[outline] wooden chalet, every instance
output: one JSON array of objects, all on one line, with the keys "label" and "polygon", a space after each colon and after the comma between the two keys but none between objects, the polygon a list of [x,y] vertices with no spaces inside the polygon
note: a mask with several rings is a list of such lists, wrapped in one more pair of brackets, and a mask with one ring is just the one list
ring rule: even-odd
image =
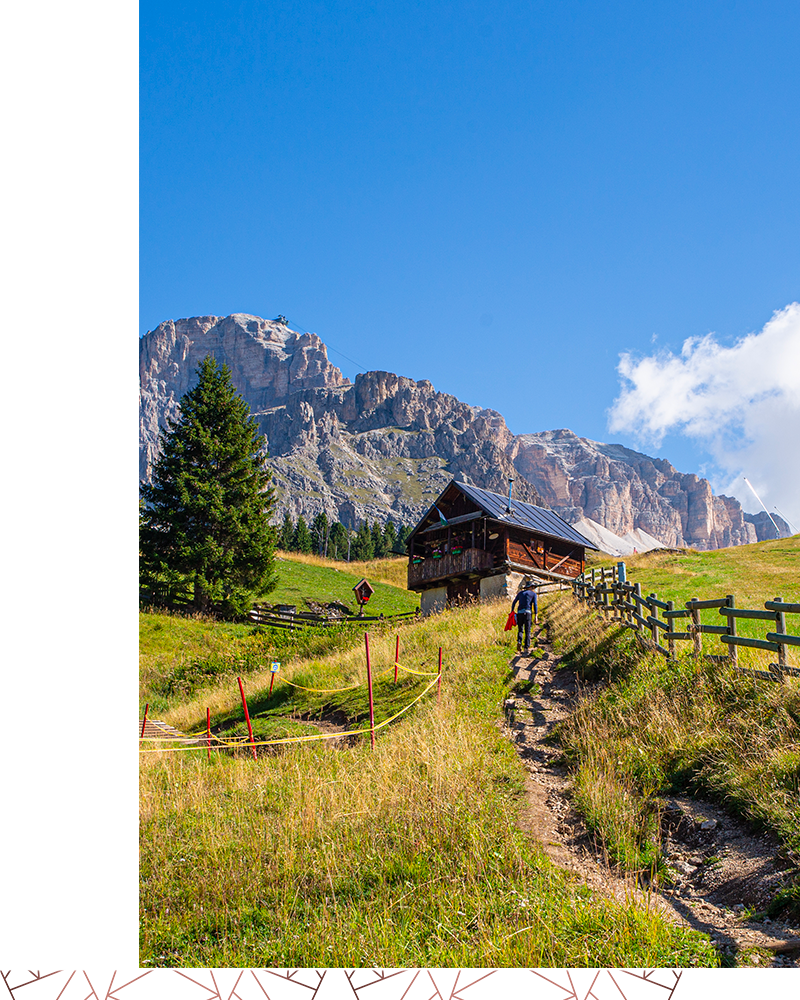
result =
[{"label": "wooden chalet", "polygon": [[428,614],[463,600],[515,595],[524,580],[533,579],[543,583],[570,582],[584,571],[586,549],[596,549],[593,545],[553,511],[453,480],[414,529],[408,540],[408,589],[420,592],[421,613]]}]

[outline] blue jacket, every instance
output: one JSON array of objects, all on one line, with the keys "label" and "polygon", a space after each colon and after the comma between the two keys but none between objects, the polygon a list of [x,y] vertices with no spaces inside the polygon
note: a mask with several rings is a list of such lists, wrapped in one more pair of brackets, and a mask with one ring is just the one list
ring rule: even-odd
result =
[{"label": "blue jacket", "polygon": [[512,604],[512,610],[513,612],[519,603],[519,612],[530,612],[532,607],[534,613],[538,615],[538,601],[536,591],[522,590],[515,598]]}]

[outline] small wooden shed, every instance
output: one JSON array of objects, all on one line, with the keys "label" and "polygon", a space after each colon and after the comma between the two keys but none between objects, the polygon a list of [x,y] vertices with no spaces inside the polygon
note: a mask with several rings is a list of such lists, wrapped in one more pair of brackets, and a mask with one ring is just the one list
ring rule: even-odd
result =
[{"label": "small wooden shed", "polygon": [[415,527],[408,541],[408,588],[420,593],[421,613],[428,614],[460,601],[516,594],[523,580],[533,578],[542,582],[571,581],[584,571],[586,549],[595,549],[594,545],[551,510],[540,507],[453,480]]}]

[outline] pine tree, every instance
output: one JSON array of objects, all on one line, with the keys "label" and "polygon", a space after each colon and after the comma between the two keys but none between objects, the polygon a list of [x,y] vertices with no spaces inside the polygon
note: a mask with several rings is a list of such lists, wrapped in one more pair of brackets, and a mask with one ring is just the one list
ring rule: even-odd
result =
[{"label": "pine tree", "polygon": [[311,535],[305,520],[302,515],[300,515],[295,529],[292,548],[294,551],[302,553],[311,553],[312,549],[312,542]]},{"label": "pine tree", "polygon": [[324,552],[325,543],[328,532],[328,520],[324,510],[315,517],[310,530],[312,542],[312,551],[316,554],[322,555]]},{"label": "pine tree", "polygon": [[351,558],[358,561],[367,561],[374,558],[374,552],[371,532],[368,524],[365,520],[359,528],[352,544],[352,553]]},{"label": "pine tree", "polygon": [[398,530],[398,548],[405,548],[407,542],[413,530],[413,525],[410,524],[406,525],[401,524]]},{"label": "pine tree", "polygon": [[269,523],[275,505],[258,426],[248,407],[231,383],[231,373],[226,365],[220,365],[209,355],[199,364],[197,385],[180,400],[180,414],[161,435],[159,457],[154,466],[151,484],[142,487],[143,508],[141,520],[142,577],[145,584],[180,576],[192,586],[195,608],[206,611],[213,602],[219,602],[230,612],[240,613],[248,608],[254,593],[263,594],[274,587],[274,530]]},{"label": "pine tree", "polygon": [[347,559],[348,530],[338,521],[332,525],[330,532],[328,551],[329,557],[335,559],[343,560]]},{"label": "pine tree", "polygon": [[383,558],[386,553],[383,532],[380,525],[377,520],[372,524],[371,534],[373,546],[373,552],[374,558]]},{"label": "pine tree", "polygon": [[282,550],[287,552],[292,550],[293,539],[294,535],[294,526],[290,516],[287,511],[278,537],[278,547]]},{"label": "pine tree", "polygon": [[384,540],[384,551],[387,556],[395,554],[394,550],[397,544],[397,531],[393,521],[390,517],[386,523],[383,534]]}]

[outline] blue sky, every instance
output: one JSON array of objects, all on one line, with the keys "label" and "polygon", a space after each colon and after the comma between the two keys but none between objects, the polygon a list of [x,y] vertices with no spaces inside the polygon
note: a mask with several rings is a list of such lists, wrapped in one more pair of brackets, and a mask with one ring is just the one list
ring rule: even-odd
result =
[{"label": "blue sky", "polygon": [[[559,427],[666,456],[681,470],[713,473],[718,486],[737,472],[703,437],[691,437],[674,422],[642,440],[633,424],[611,433],[607,413],[620,393],[619,355],[646,357],[714,331],[722,348],[764,327],[774,312],[800,298],[799,178],[800,8],[795,2],[716,2],[402,3],[147,3],[141,4],[141,334],[169,317],[237,312],[288,316],[291,325],[318,333],[351,379],[360,365],[422,378],[470,403],[498,409],[516,434]],[[788,499],[768,468],[751,475],[783,509]]]}]

